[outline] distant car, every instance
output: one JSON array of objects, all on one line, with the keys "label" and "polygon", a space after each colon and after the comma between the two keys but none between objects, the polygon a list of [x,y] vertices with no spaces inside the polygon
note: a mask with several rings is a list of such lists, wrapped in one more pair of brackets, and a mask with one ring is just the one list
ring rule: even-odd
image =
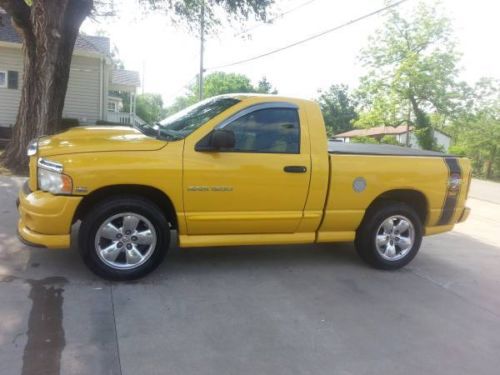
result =
[{"label": "distant car", "polygon": [[274,96],[230,95],[205,100],[153,126],[145,125],[137,128],[94,126],[78,127],[59,134],[34,140],[30,145],[30,178],[19,194],[19,235],[27,243],[54,248],[69,248],[71,225],[81,220],[78,245],[85,262],[95,273],[105,278],[123,280],[138,278],[152,271],[163,259],[170,242],[170,229],[178,230],[180,247],[312,243],[354,241],[361,257],[373,266],[384,269],[397,269],[409,263],[419,250],[423,236],[449,231],[455,224],[468,218],[469,209],[465,207],[471,172],[469,160],[432,152],[385,145],[369,145],[328,142],[320,107],[311,101]]}]

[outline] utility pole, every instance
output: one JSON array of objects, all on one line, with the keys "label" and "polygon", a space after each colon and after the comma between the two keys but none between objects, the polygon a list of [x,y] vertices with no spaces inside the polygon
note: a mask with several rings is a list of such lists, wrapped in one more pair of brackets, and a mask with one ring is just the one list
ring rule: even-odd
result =
[{"label": "utility pole", "polygon": [[406,147],[410,147],[410,131],[411,113],[411,104],[412,103],[408,102],[408,115],[406,127],[406,143],[405,141]]},{"label": "utility pole", "polygon": [[142,95],[144,95],[145,89],[144,90],[145,82],[145,61],[143,58],[142,63]]},{"label": "utility pole", "polygon": [[206,1],[202,0],[201,11],[200,35],[200,59],[199,82],[199,101],[203,100],[204,92],[204,76],[203,78],[204,70],[204,45],[205,23],[205,2]]}]

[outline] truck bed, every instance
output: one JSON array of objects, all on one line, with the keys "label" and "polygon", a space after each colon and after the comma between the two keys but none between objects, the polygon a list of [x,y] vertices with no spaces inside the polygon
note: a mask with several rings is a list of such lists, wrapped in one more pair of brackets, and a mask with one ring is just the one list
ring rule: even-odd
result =
[{"label": "truck bed", "polygon": [[422,150],[398,146],[393,145],[379,144],[346,143],[341,142],[329,141],[328,144],[328,152],[331,154],[350,154],[373,155],[405,156],[443,157],[450,156],[441,152]]}]

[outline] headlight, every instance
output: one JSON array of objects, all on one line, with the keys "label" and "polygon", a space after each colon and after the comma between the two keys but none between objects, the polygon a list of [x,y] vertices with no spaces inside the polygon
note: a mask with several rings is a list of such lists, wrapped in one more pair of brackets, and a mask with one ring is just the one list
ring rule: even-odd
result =
[{"label": "headlight", "polygon": [[31,141],[30,142],[27,149],[27,156],[32,156],[36,154],[38,149],[38,139],[35,139]]},{"label": "headlight", "polygon": [[70,177],[62,173],[63,169],[63,165],[44,159],[38,159],[38,188],[43,191],[49,192],[53,194],[72,194],[72,181]]}]

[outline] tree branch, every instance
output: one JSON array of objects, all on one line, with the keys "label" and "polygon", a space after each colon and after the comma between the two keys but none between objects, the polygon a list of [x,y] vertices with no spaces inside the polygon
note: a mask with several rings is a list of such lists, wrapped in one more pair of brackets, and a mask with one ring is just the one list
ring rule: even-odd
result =
[{"label": "tree branch", "polygon": [[31,29],[30,17],[31,10],[24,0],[0,0],[0,5],[12,18],[17,26],[23,29]]}]

